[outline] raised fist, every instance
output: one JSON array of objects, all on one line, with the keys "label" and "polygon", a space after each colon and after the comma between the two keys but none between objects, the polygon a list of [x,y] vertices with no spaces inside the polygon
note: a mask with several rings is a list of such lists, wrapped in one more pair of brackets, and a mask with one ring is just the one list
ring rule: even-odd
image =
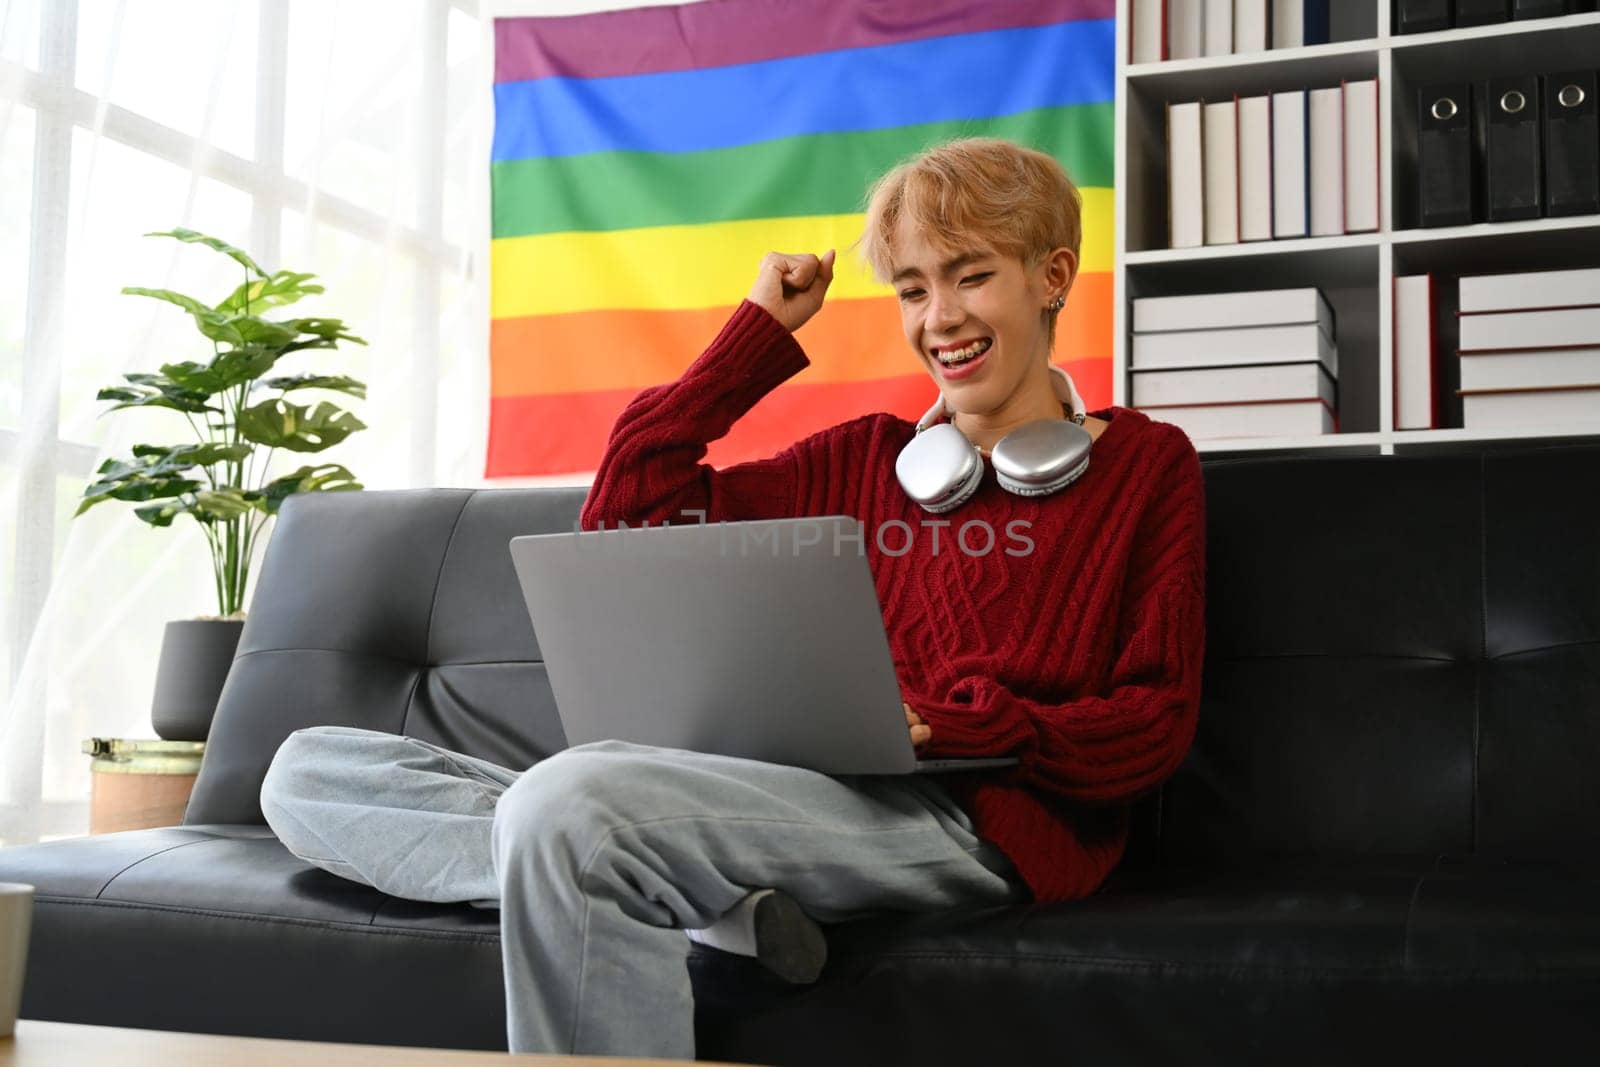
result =
[{"label": "raised fist", "polygon": [[748,299],[762,307],[793,333],[820,309],[826,291],[832,281],[835,250],[830,249],[821,257],[811,254],[788,254],[769,252],[762,260]]}]

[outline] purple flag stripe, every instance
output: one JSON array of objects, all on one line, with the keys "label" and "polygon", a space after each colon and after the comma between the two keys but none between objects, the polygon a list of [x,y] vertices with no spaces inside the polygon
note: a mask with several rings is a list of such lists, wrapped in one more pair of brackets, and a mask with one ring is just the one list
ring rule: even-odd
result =
[{"label": "purple flag stripe", "polygon": [[[1115,0],[875,0],[798,3],[793,0],[707,0],[683,5],[631,9],[574,16],[495,18],[496,83],[556,77],[592,78],[711,68],[950,35],[1049,25],[1067,21],[1114,18]],[[953,73],[953,76],[1007,76],[1005,71]]]}]

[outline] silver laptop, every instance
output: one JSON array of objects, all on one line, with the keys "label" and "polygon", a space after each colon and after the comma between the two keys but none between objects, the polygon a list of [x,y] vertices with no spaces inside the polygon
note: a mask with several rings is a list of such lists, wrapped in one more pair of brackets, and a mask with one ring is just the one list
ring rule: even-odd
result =
[{"label": "silver laptop", "polygon": [[513,537],[510,550],[569,745],[610,739],[801,766],[832,775],[959,771],[1014,765],[1012,758],[917,760],[905,720],[900,692],[858,520],[847,516],[822,517],[556,533]]}]

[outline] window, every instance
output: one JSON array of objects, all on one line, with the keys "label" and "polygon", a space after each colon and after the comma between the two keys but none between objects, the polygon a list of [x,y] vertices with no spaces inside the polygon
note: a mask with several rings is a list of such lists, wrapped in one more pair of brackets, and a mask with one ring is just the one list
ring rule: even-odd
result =
[{"label": "window", "polygon": [[[88,771],[78,743],[90,735],[149,736],[149,699],[162,621],[213,612],[202,538],[193,529],[149,530],[125,508],[106,507],[71,519],[87,476],[104,457],[139,441],[178,441],[187,429],[165,412],[131,412],[107,421],[95,393],[127,372],[206,355],[186,317],[173,307],[119,293],[127,285],[174,288],[214,302],[237,282],[237,267],[213,253],[140,235],[182,224],[245,246],[267,267],[313,271],[328,289],[304,308],[340,316],[371,345],[321,353],[306,365],[367,380],[370,399],[351,403],[370,428],[328,454],[373,487],[477,483],[482,473],[484,333],[475,271],[486,238],[489,42],[475,0],[340,0],[10,0],[0,8],[0,583],[5,609],[0,618],[0,844],[83,831]],[[439,424],[452,427],[441,449]]]}]

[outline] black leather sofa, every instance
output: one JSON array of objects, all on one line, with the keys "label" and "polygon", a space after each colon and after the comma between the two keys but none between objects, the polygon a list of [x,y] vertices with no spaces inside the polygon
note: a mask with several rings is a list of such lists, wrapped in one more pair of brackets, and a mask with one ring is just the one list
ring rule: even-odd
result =
[{"label": "black leather sofa", "polygon": [[[784,1064],[1190,1063],[1591,1062],[1600,1040],[1600,445],[1593,440],[1423,455],[1208,459],[1208,652],[1198,740],[1181,772],[1136,808],[1138,828],[1127,858],[1101,892],[1083,901],[972,914],[881,918],[832,929],[830,966],[815,987],[786,988],[746,960],[697,947],[692,959],[702,1057]],[[39,891],[23,1015],[41,1019],[358,1042],[504,1048],[504,1010],[495,912],[395,900],[296,862],[262,824],[256,793],[274,748],[293,728],[343,723],[408,733],[512,765],[532,763],[565,743],[505,548],[513,534],[572,528],[581,490],[400,491],[296,497],[283,509],[184,825],[0,850],[0,879],[33,882]]]}]

